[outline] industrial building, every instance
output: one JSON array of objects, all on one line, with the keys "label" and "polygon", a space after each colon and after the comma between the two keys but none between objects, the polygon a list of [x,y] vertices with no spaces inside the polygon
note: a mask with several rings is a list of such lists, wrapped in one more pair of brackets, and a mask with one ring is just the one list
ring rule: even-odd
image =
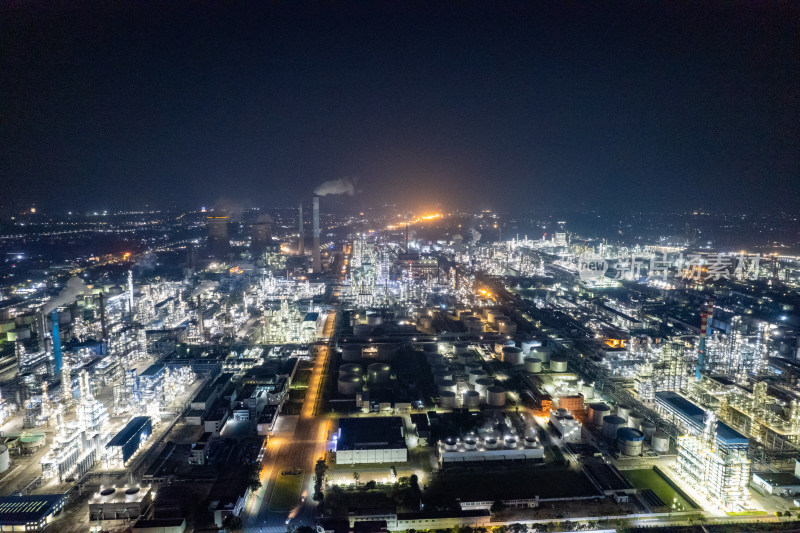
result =
[{"label": "industrial building", "polygon": [[66,503],[66,495],[60,494],[40,495],[8,496],[0,497],[0,532],[35,532],[42,531],[53,521],[55,516],[61,511]]},{"label": "industrial building", "polygon": [[339,420],[339,428],[334,436],[336,459],[336,464],[402,463],[408,461],[408,452],[405,441],[402,417],[381,417],[379,418],[343,418]]},{"label": "industrial building", "polygon": [[107,460],[111,462],[123,465],[129,460],[149,437],[152,432],[152,421],[150,417],[142,416],[138,416],[130,420],[128,424],[109,441],[106,445]]}]

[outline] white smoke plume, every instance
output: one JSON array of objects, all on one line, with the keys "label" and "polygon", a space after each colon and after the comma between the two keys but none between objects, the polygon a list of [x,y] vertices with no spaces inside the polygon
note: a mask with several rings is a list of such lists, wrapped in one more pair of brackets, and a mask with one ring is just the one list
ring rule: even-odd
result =
[{"label": "white smoke plume", "polygon": [[356,180],[346,177],[338,179],[326,181],[314,189],[314,195],[321,196],[346,194],[351,197],[355,192],[355,188]]},{"label": "white smoke plume", "polygon": [[88,288],[80,278],[76,277],[72,277],[68,281],[65,286],[58,295],[47,301],[42,308],[42,312],[46,314],[50,313],[53,309],[76,300],[79,295],[88,292]]}]

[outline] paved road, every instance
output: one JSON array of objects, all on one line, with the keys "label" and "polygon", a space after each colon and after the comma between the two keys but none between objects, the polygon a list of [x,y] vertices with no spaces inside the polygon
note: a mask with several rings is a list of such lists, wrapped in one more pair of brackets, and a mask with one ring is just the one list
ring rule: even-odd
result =
[{"label": "paved road", "polygon": [[[305,524],[310,525],[314,524],[314,511],[316,504],[312,501],[314,464],[323,455],[325,443],[332,427],[329,419],[315,416],[322,393],[322,386],[328,371],[330,347],[326,345],[319,348],[301,411],[292,430],[278,433],[269,439],[263,460],[262,487],[247,503],[243,515],[243,522],[246,531],[265,533],[283,533],[287,530],[286,520],[290,517],[294,526]],[[276,480],[280,472],[289,468],[299,468],[303,470],[303,484],[302,495],[307,497],[305,503],[298,506],[290,512],[271,512],[269,503]],[[330,338],[335,320],[335,314],[331,313],[324,328],[324,337]]]}]

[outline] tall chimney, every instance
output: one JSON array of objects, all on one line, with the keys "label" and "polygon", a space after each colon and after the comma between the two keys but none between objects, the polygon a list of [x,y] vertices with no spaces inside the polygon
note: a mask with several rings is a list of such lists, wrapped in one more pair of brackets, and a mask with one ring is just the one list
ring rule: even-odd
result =
[{"label": "tall chimney", "polygon": [[200,294],[197,297],[197,315],[198,331],[201,336],[203,336],[204,332],[203,309]]},{"label": "tall chimney", "polygon": [[319,196],[313,196],[313,238],[312,261],[313,273],[321,273],[320,241],[319,214]]},{"label": "tall chimney", "polygon": [[304,253],[304,235],[305,237],[304,229],[303,210],[303,206],[301,202],[299,205],[299,235],[298,250],[298,254],[302,256]]}]

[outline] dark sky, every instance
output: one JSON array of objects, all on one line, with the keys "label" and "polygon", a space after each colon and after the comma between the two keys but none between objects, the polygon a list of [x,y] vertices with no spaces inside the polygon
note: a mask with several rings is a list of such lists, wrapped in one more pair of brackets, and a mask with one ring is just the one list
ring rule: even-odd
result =
[{"label": "dark sky", "polygon": [[800,8],[797,2],[682,2],[482,4],[485,9],[454,4],[349,2],[335,9],[329,3],[285,4],[122,2],[63,4],[55,9],[42,2],[4,2],[0,14],[0,204],[22,209],[32,202],[44,209],[137,207],[175,202],[183,206],[210,204],[222,197],[257,205],[279,206],[308,196],[315,185],[333,178],[358,177],[358,204],[381,201],[518,210],[529,207],[642,209],[797,210],[800,205]]}]

